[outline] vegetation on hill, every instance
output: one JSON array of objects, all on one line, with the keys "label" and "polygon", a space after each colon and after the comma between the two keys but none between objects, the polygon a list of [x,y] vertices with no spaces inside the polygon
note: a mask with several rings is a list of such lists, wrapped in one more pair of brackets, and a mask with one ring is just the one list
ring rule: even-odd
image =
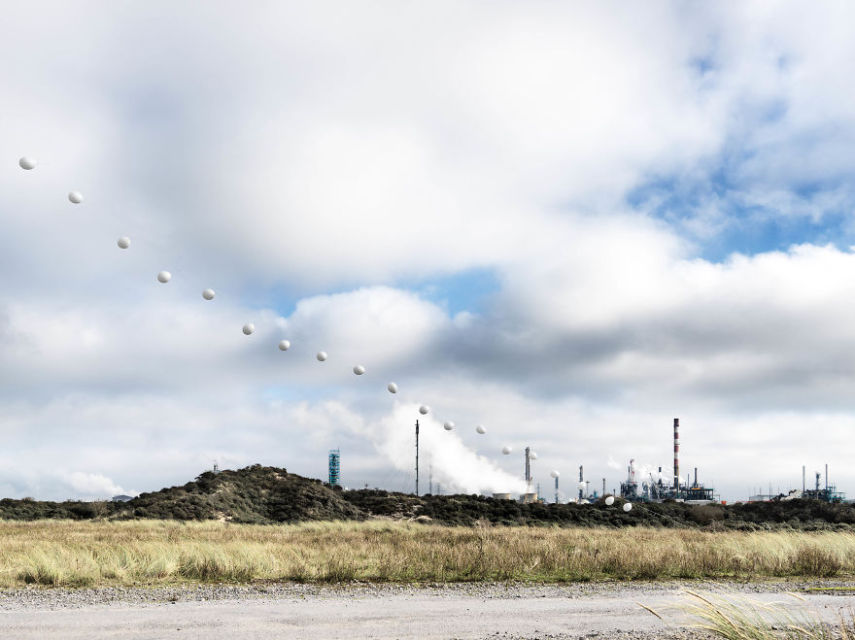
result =
[{"label": "vegetation on hill", "polygon": [[308,479],[279,468],[255,465],[235,471],[207,472],[185,485],[142,494],[127,502],[83,501],[50,502],[0,499],[0,519],[13,520],[62,519],[83,520],[100,518],[114,520],[134,519],[215,520],[258,524],[313,521],[359,520],[379,517],[400,520],[415,520],[443,525],[471,526],[479,522],[507,525],[540,525],[617,527],[635,526],[748,530],[791,529],[805,530],[850,529],[855,522],[855,508],[847,504],[831,504],[813,500],[803,500],[727,505],[689,505],[682,503],[637,504],[629,514],[620,509],[622,500],[609,508],[602,502],[590,505],[564,504],[527,504],[473,495],[419,496],[375,490],[343,491],[314,479]]}]

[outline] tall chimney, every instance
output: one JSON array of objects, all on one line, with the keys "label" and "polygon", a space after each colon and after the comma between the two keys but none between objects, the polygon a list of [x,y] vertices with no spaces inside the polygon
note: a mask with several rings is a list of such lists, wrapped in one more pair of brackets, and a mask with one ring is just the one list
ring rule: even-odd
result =
[{"label": "tall chimney", "polygon": [[826,462],[825,467],[825,487],[826,499],[828,499],[828,465]]},{"label": "tall chimney", "polygon": [[679,466],[679,418],[674,418],[673,429],[674,427],[674,487],[675,491],[679,492],[679,481],[680,477]]},{"label": "tall chimney", "polygon": [[604,478],[602,479],[603,483],[603,488],[602,493],[605,497],[606,493],[606,478]]},{"label": "tall chimney", "polygon": [[579,493],[579,500],[581,501],[584,497],[583,492],[584,494],[583,488],[582,490],[581,484],[583,481],[583,467],[584,466],[580,465],[579,470],[579,480],[580,484]]},{"label": "tall chimney", "polygon": [[801,497],[804,497],[804,493],[806,489],[806,468],[804,464],[803,466],[803,489],[802,487],[803,496]]},{"label": "tall chimney", "polygon": [[531,483],[530,460],[530,447],[525,447],[525,478],[527,486],[527,492],[531,492]]},{"label": "tall chimney", "polygon": [[694,470],[694,487],[698,487],[697,471],[697,467],[695,467]]}]

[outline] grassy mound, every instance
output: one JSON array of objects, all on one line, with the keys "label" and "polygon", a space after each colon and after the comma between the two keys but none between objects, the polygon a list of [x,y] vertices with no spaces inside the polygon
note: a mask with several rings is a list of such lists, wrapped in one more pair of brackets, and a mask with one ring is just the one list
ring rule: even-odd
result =
[{"label": "grassy mound", "polygon": [[618,528],[628,526],[752,531],[782,529],[810,531],[827,530],[851,530],[855,520],[855,507],[848,504],[830,504],[812,500],[726,505],[689,505],[682,503],[639,504],[628,514],[621,509],[622,501],[609,508],[601,502],[593,505],[561,504],[527,504],[472,495],[419,496],[375,490],[342,491],[314,479],[308,479],[279,468],[255,465],[235,471],[207,472],[185,485],[142,494],[128,502],[43,502],[31,500],[0,500],[0,519],[13,520],[62,519],[82,520],[99,518],[114,519],[226,520],[238,523],[264,524],[290,522],[360,520],[379,516],[399,520],[415,520],[444,525],[471,526],[479,522],[501,525],[546,525]]}]

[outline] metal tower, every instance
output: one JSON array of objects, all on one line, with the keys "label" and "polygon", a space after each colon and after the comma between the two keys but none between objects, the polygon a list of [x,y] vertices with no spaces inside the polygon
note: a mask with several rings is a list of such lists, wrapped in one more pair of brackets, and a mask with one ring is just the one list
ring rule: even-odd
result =
[{"label": "metal tower", "polygon": [[339,449],[334,449],[329,451],[329,486],[339,486],[340,470],[340,453]]}]

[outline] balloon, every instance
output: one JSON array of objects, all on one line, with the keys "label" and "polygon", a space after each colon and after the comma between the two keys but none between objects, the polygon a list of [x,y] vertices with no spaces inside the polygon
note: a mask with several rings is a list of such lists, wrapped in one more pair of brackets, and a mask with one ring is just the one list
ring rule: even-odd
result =
[{"label": "balloon", "polygon": [[323,351],[319,351],[316,356],[317,360],[321,362],[325,361],[328,357],[327,353]]},{"label": "balloon", "polygon": [[512,451],[512,447],[508,446],[504,446],[502,450],[502,453],[505,455],[509,455]]},{"label": "balloon", "polygon": [[125,249],[129,248],[130,244],[130,239],[127,237],[120,237],[117,241],[118,248]]},{"label": "balloon", "polygon": [[429,407],[424,405],[423,405],[419,407],[419,413],[423,415],[425,415],[429,413]]},{"label": "balloon", "polygon": [[476,432],[480,434],[485,434],[486,432],[486,428],[482,425],[477,425],[476,428]]},{"label": "balloon", "polygon": [[553,478],[559,478],[560,474],[559,471],[555,470],[553,470],[550,472],[550,476]]},{"label": "balloon", "polygon": [[613,505],[615,500],[614,496],[607,496],[605,499],[605,503],[608,507],[609,506]]},{"label": "balloon", "polygon": [[391,382],[387,384],[387,389],[390,393],[394,394],[397,393],[398,389],[397,383]]},{"label": "balloon", "polygon": [[454,422],[450,421],[446,421],[443,426],[445,430],[449,431],[454,430],[455,426]]},{"label": "balloon", "polygon": [[628,502],[623,505],[623,510],[624,512],[628,512],[632,510],[632,503]]},{"label": "balloon", "polygon": [[534,451],[530,452],[529,457],[530,460],[537,460],[537,455]]},{"label": "balloon", "polygon": [[78,191],[71,191],[68,195],[69,201],[75,204],[81,203],[84,199],[82,194]]},{"label": "balloon", "polygon": [[171,273],[167,271],[160,271],[157,276],[157,280],[162,283],[168,283],[171,279]]},{"label": "balloon", "polygon": [[365,367],[361,365],[358,365],[353,367],[353,373],[356,375],[363,375],[365,372]]},{"label": "balloon", "polygon": [[282,351],[287,351],[290,347],[290,342],[287,340],[281,340],[279,343],[278,348]]},{"label": "balloon", "polygon": [[19,161],[19,165],[22,169],[29,170],[33,169],[36,166],[37,162],[34,158],[26,157],[22,157]]},{"label": "balloon", "polygon": [[248,323],[243,326],[242,330],[245,335],[251,335],[255,330],[254,324],[250,323]]},{"label": "balloon", "polygon": [[215,293],[213,289],[205,289],[202,293],[202,297],[206,300],[210,300],[214,299],[215,295]]}]

